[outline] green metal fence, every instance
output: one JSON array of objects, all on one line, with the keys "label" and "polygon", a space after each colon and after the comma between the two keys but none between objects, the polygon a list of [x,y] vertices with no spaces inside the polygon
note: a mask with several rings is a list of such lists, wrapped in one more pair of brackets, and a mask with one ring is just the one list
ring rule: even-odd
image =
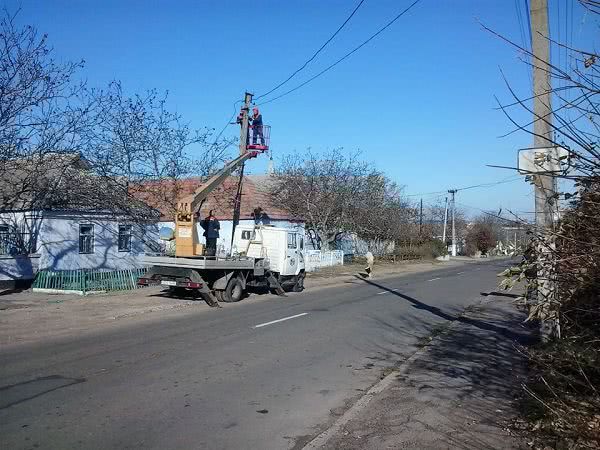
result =
[{"label": "green metal fence", "polygon": [[33,289],[42,289],[66,291],[76,291],[84,294],[88,292],[97,291],[110,291],[129,290],[138,288],[137,279],[146,273],[146,269],[136,269],[111,271],[86,270],[58,271],[45,270],[38,272],[33,284]]}]

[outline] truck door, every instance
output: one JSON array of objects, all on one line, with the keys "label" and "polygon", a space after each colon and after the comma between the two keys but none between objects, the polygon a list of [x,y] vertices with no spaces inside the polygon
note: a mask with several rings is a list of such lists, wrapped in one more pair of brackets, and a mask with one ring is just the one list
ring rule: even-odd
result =
[{"label": "truck door", "polygon": [[299,258],[298,271],[301,271],[305,270],[304,248],[304,234],[299,233],[298,236],[298,256]]},{"label": "truck door", "polygon": [[286,256],[282,275],[287,276],[291,275],[295,275],[299,273],[300,259],[300,255],[298,249],[298,234],[294,232],[287,232],[287,241]]}]

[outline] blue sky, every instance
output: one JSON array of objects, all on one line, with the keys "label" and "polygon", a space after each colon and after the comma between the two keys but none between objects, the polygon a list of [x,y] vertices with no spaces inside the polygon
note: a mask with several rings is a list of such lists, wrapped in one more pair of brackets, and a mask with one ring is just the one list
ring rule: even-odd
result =
[{"label": "blue sky", "polygon": [[[477,20],[516,41],[522,42],[514,1],[505,0],[424,0],[367,46],[323,76],[294,93],[263,107],[264,121],[272,125],[271,147],[275,158],[311,147],[318,151],[342,146],[349,151],[361,150],[363,158],[372,162],[397,182],[406,186],[406,194],[417,194],[502,180],[512,176],[511,172],[489,168],[485,164],[515,166],[517,149],[530,146],[532,138],[522,133],[500,139],[512,126],[496,107],[494,96],[510,100],[500,72],[501,68],[516,91],[528,97],[530,76],[517,51],[482,29]],[[233,112],[233,102],[242,98],[245,89],[258,95],[272,88],[302,64],[339,26],[358,2],[353,0],[227,1],[51,1],[23,0],[6,4],[11,11],[21,6],[20,22],[28,23],[47,33],[58,57],[71,60],[83,58],[87,62],[82,74],[92,86],[102,86],[117,78],[131,94],[149,89],[169,90],[169,107],[181,113],[194,127],[222,127]],[[285,86],[291,88],[343,55],[396,15],[410,2],[403,0],[367,0],[346,27],[306,70]],[[531,211],[534,204],[530,186],[521,180],[483,189],[473,189],[458,193],[457,202],[477,208]],[[575,4],[572,22],[563,24],[574,30],[575,40],[589,41],[590,27],[597,32],[597,23],[585,18],[581,7]],[[571,0],[550,0],[553,27],[562,7],[563,18]],[[254,160],[246,169],[252,173],[264,172],[268,161]],[[225,135],[235,135],[238,129],[231,125]],[[434,200],[435,196],[424,196],[426,204]],[[515,111],[517,117],[527,121],[527,116]],[[525,0],[516,2],[523,8]]]}]

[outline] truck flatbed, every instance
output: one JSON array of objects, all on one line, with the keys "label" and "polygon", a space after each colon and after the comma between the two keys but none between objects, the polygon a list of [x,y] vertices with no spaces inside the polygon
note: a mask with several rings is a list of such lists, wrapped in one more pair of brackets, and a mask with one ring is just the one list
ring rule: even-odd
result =
[{"label": "truck flatbed", "polygon": [[142,263],[147,265],[156,266],[194,269],[199,270],[220,270],[243,269],[254,269],[258,268],[265,269],[269,268],[268,262],[263,258],[239,257],[229,257],[225,258],[213,257],[205,257],[201,256],[195,257],[153,256],[143,256]]}]

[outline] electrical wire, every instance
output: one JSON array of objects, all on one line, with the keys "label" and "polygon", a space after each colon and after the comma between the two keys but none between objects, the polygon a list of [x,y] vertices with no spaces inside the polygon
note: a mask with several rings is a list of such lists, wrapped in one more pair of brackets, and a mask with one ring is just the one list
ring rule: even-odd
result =
[{"label": "electrical wire", "polygon": [[309,63],[313,61],[317,56],[337,35],[345,26],[352,18],[358,10],[361,7],[365,0],[361,0],[357,5],[352,12],[346,19],[342,24],[333,34],[302,66],[292,73],[289,77],[267,92],[256,97],[255,100],[262,98],[270,94],[285,84],[306,67]]},{"label": "electrical wire", "polygon": [[395,22],[422,0],[416,0],[385,25],[355,48],[321,71],[301,84],[277,96],[263,102],[259,104],[259,106],[272,102],[290,94],[306,85],[327,72],[343,61],[363,47],[392,25]]},{"label": "electrical wire", "polygon": [[526,41],[523,20],[521,12],[521,4],[519,0],[514,0],[515,12],[517,16],[517,20],[518,22],[520,35],[521,39],[522,47],[527,50],[528,49]]},{"label": "electrical wire", "polygon": [[502,184],[513,182],[522,179],[522,176],[516,176],[512,177],[495,182],[479,184],[456,189],[457,192],[460,191],[472,189],[476,188],[491,187]]},{"label": "electrical wire", "polygon": [[529,48],[531,52],[532,50],[532,34],[531,25],[530,10],[530,6],[529,1],[531,0],[524,0],[525,8],[525,15],[529,38]]},{"label": "electrical wire", "polygon": [[[473,186],[466,186],[461,188],[453,189],[457,192],[461,191],[465,191],[469,189],[483,188],[496,186],[500,184],[512,183],[523,178],[521,175],[511,176],[511,177],[489,183],[474,184]],[[408,194],[404,197],[425,197],[429,195],[444,194],[448,192],[448,190],[443,191],[426,192],[419,194]]]},{"label": "electrical wire", "polygon": [[[485,183],[455,189],[456,192],[466,190],[478,188],[482,188],[491,187],[502,184],[514,182],[523,178],[522,176],[512,176],[495,182]],[[415,194],[411,194],[403,195],[406,197],[411,197],[426,196],[438,194],[444,194],[448,192],[448,190],[443,191],[438,191],[426,193]]]},{"label": "electrical wire", "polygon": [[[239,100],[233,104],[234,110],[233,114],[232,114],[223,127],[217,135],[214,141],[211,145],[209,149],[210,150],[214,149],[222,135],[227,128],[231,123],[237,112],[237,105],[243,101]],[[220,158],[227,149],[230,146],[228,145],[224,147],[216,158],[216,159]]]}]

